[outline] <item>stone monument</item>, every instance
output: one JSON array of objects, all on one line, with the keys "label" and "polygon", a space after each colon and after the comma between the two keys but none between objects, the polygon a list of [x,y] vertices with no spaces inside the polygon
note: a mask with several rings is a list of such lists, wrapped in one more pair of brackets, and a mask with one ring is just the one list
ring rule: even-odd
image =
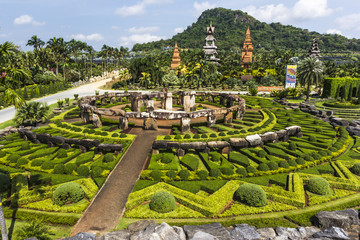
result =
[{"label": "stone monument", "polygon": [[218,64],[219,59],[217,57],[217,50],[216,52],[217,47],[215,44],[216,39],[215,39],[214,35],[215,29],[214,25],[213,27],[211,21],[209,27],[207,27],[207,33],[208,35],[205,40],[206,42],[204,48],[203,46],[206,60],[210,61],[216,64]]},{"label": "stone monument", "polygon": [[246,32],[246,35],[244,43],[242,49],[241,48],[242,54],[242,63],[241,63],[243,68],[250,68],[253,60],[253,45],[251,39],[250,33],[250,29],[248,28]]},{"label": "stone monument", "polygon": [[173,56],[171,63],[171,67],[169,68],[173,69],[177,69],[181,63],[181,59],[180,57],[178,47],[176,42],[175,44]]},{"label": "stone monument", "polygon": [[309,51],[309,57],[321,57],[320,52],[318,45],[317,39],[315,37],[313,40],[312,46]]}]

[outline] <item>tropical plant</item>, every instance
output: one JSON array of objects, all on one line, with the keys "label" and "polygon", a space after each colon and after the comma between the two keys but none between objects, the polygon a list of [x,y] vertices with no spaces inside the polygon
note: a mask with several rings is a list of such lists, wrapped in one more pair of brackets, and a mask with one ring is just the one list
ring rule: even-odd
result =
[{"label": "tropical plant", "polygon": [[35,125],[35,127],[38,122],[44,122],[48,120],[50,115],[49,111],[49,107],[46,103],[36,102],[28,102],[20,108],[16,112],[14,120],[16,124],[20,126],[29,125]]},{"label": "tropical plant", "polygon": [[63,100],[59,98],[57,100],[58,109],[59,107],[60,109],[63,108],[64,104],[64,100]]},{"label": "tropical plant", "polygon": [[39,221],[30,221],[32,222],[26,224],[22,227],[19,230],[16,234],[18,239],[25,239],[32,238],[36,238],[39,240],[49,240],[51,239],[50,235],[53,233],[49,230],[49,228]]},{"label": "tropical plant", "polygon": [[317,86],[322,82],[323,78],[323,66],[320,60],[314,57],[309,57],[304,59],[298,64],[297,71],[297,77],[301,86],[306,86],[307,91],[306,94],[306,100],[308,103],[309,99],[310,89],[311,85],[317,85]]}]

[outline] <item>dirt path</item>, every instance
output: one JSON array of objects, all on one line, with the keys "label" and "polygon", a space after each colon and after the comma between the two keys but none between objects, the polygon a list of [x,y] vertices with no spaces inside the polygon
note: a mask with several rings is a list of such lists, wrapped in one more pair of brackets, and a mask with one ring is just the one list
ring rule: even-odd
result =
[{"label": "dirt path", "polygon": [[81,232],[101,233],[114,229],[122,216],[128,196],[131,192],[142,170],[152,146],[153,141],[156,139],[157,135],[164,135],[169,134],[170,130],[168,129],[159,129],[158,131],[146,130],[139,128],[133,128],[130,134],[136,134],[137,137],[110,175],[105,183],[95,198],[85,212],[82,217],[72,230],[72,235]]}]

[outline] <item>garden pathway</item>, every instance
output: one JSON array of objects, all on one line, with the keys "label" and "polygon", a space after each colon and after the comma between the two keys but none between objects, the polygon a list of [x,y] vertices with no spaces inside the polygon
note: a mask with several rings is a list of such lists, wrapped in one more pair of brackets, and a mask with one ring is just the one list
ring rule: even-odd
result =
[{"label": "garden pathway", "polygon": [[137,137],[112,172],[105,183],[72,231],[72,235],[81,232],[101,233],[112,230],[117,226],[124,211],[127,199],[140,175],[152,146],[153,141],[156,139],[157,135],[165,135],[170,133],[170,129],[159,129],[158,131],[150,130],[144,130],[141,128],[133,128],[130,134],[136,134]]}]

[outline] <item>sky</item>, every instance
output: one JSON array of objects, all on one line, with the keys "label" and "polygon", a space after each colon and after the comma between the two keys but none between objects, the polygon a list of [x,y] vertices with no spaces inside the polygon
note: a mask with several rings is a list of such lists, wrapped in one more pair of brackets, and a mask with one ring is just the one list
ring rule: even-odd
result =
[{"label": "sky", "polygon": [[1,11],[0,18],[0,44],[6,41],[11,41],[26,51],[33,49],[25,44],[35,34],[45,42],[54,37],[63,37],[67,42],[73,38],[86,42],[97,50],[100,50],[103,44],[115,47],[125,46],[131,48],[134,44],[170,38],[177,33],[181,32],[197,20],[200,15],[204,10],[219,7],[244,11],[261,21],[269,23],[277,22],[323,33],[340,34],[350,38],[360,39],[360,0],[276,0],[272,1],[258,0],[246,1],[240,0],[148,0],[26,0],[0,0]]}]

